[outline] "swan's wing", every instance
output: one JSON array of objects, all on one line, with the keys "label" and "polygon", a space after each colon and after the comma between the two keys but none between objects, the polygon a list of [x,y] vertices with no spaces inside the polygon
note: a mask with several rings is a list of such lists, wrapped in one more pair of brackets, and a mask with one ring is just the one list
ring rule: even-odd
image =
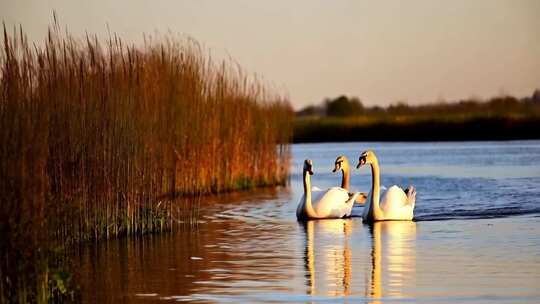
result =
[{"label": "swan's wing", "polygon": [[398,186],[394,185],[389,188],[384,194],[380,203],[380,207],[382,211],[386,214],[399,209],[407,203],[407,197],[404,191]]},{"label": "swan's wing", "polygon": [[339,187],[333,187],[322,193],[318,193],[317,197],[313,196],[312,200],[312,204],[314,209],[319,216],[319,217],[324,218],[341,217],[350,215],[350,209],[352,209],[352,205],[347,203],[350,199],[349,195],[347,191]]},{"label": "swan's wing", "polygon": [[[383,212],[386,219],[403,220],[411,220],[414,215],[414,203],[410,204],[409,196],[400,188],[396,186],[391,186],[385,194],[381,203],[380,207]],[[415,191],[409,189],[411,195],[415,195]]]},{"label": "swan's wing", "polygon": [[330,213],[330,217],[335,218],[337,218],[350,217],[352,213],[352,209],[355,202],[360,193],[358,192],[352,194],[352,195],[347,192],[348,198],[344,203],[339,202],[339,201],[335,203]]},{"label": "swan's wing", "polygon": [[313,186],[311,190],[313,192],[317,192],[324,191],[316,186]]}]

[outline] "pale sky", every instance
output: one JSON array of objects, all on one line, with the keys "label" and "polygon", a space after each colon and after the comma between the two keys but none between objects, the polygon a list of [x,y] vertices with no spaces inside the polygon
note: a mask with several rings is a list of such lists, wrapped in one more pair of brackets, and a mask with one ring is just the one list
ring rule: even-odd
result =
[{"label": "pale sky", "polygon": [[442,99],[451,100],[470,97],[486,98],[504,93],[519,96],[530,96],[535,88],[540,88],[540,0],[374,1],[352,0],[319,1],[311,0],[275,0],[269,1],[247,0],[210,1],[204,0],[183,1],[101,0],[86,1],[64,0],[0,0],[0,18],[9,26],[21,24],[31,40],[42,41],[52,18],[52,10],[56,11],[61,23],[77,36],[86,32],[102,34],[107,33],[107,26],[127,41],[141,41],[142,33],[177,33],[192,36],[216,54],[229,54],[249,72],[258,74],[274,86],[287,92],[293,105],[297,109],[305,105],[343,94],[357,96],[367,105],[386,105],[399,101],[406,101],[412,104],[429,102]]}]

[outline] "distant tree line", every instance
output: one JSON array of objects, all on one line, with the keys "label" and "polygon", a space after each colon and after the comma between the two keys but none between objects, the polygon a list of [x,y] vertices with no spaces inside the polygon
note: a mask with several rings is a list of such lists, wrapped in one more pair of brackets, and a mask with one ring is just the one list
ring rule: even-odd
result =
[{"label": "distant tree line", "polygon": [[356,97],[349,97],[342,95],[332,99],[328,97],[318,105],[309,105],[296,112],[297,117],[347,117],[374,114],[384,114],[407,115],[425,114],[438,115],[457,113],[471,113],[485,111],[502,114],[506,111],[513,110],[517,110],[528,111],[530,106],[537,109],[540,104],[540,89],[536,89],[530,97],[518,98],[511,96],[498,96],[485,101],[473,98],[466,99],[455,102],[439,102],[422,105],[410,105],[404,102],[400,102],[390,105],[385,108],[379,106],[365,107],[360,99]]},{"label": "distant tree line", "polygon": [[499,140],[522,139],[540,139],[540,90],[535,90],[530,97],[518,98],[511,96],[499,96],[484,100],[471,98],[454,102],[440,102],[422,105],[411,105],[401,102],[383,108],[378,106],[365,107],[359,99],[340,96],[334,99],[327,99],[318,105],[309,106],[297,112],[297,117],[294,124],[294,142],[332,142],[359,141],[436,141],[459,140]]}]

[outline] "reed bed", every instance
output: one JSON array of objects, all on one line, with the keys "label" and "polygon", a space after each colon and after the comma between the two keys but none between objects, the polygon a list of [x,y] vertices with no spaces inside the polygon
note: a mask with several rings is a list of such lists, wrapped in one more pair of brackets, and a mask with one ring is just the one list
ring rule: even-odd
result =
[{"label": "reed bed", "polygon": [[[39,263],[17,263],[21,261],[41,261],[47,250],[83,241],[174,229],[175,223],[192,221],[197,215],[197,196],[260,186],[283,184],[287,181],[293,113],[285,96],[271,90],[261,81],[249,76],[233,61],[214,61],[194,39],[167,37],[158,40],[146,39],[143,45],[128,45],[115,35],[103,41],[92,35],[79,39],[61,31],[57,22],[50,26],[45,43],[37,45],[30,43],[20,28],[9,34],[4,25],[4,44],[0,54],[0,247],[0,302],[46,300],[55,295],[39,292],[39,285],[48,284],[50,290],[62,290],[50,277],[31,281],[35,285],[27,286],[23,277],[30,274],[40,276]],[[184,197],[184,204],[171,198]]]}]

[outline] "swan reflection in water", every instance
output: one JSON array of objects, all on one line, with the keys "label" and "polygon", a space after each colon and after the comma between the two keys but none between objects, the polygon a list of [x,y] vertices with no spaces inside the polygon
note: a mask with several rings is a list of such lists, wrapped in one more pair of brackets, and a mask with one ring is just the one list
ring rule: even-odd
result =
[{"label": "swan reflection in water", "polygon": [[375,304],[379,298],[397,298],[410,297],[415,285],[415,260],[416,223],[411,221],[390,221],[376,222],[369,226],[363,225],[359,222],[348,219],[309,221],[303,224],[306,235],[304,257],[306,276],[307,293],[311,295],[342,296],[355,295],[373,299]]},{"label": "swan reflection in water", "polygon": [[[321,292],[334,296],[342,296],[350,294],[351,273],[351,259],[352,255],[349,243],[349,236],[351,236],[353,221],[344,219],[335,219],[331,220],[326,220],[310,221],[303,223],[306,235],[306,240],[304,258],[308,290],[308,294],[315,295]],[[319,277],[322,282],[317,282]]]},{"label": "swan reflection in water", "polygon": [[416,223],[411,221],[383,221],[374,223],[369,227],[372,239],[371,255],[372,265],[371,274],[370,293],[366,296],[376,299],[383,297],[396,298],[410,297],[406,290],[413,291],[415,284],[415,261]]}]

